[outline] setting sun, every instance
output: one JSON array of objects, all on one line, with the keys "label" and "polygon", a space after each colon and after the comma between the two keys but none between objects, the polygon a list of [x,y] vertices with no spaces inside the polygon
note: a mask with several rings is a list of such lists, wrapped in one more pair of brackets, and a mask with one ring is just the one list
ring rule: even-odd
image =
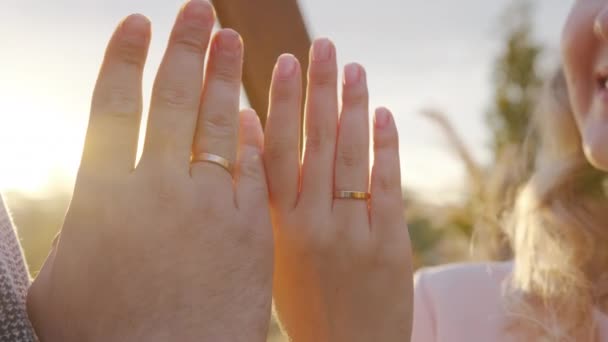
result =
[{"label": "setting sun", "polygon": [[39,194],[56,179],[71,179],[77,168],[82,146],[82,135],[83,129],[79,129],[66,113],[59,113],[50,106],[45,106],[46,101],[42,100],[40,96],[32,96],[36,101],[23,97],[18,93],[5,93],[6,97],[3,110],[5,114],[0,127],[0,154],[6,162],[0,170],[0,189],[7,190],[16,190],[33,195]]}]

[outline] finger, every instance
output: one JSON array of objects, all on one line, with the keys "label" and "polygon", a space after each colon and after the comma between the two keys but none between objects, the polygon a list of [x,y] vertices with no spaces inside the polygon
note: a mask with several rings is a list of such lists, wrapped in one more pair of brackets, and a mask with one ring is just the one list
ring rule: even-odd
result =
[{"label": "finger", "polygon": [[[238,130],[241,81],[243,57],[243,46],[241,38],[234,30],[225,29],[218,32],[213,39],[201,102],[196,135],[193,147],[194,156],[201,153],[211,153],[222,157],[234,163],[236,156],[236,150]],[[192,167],[192,174],[194,178],[203,179],[205,178],[196,176],[206,172],[222,172],[208,163],[194,163]],[[223,171],[222,176],[227,174]]]},{"label": "finger", "polygon": [[295,207],[298,193],[299,181],[300,154],[299,150],[302,85],[301,70],[298,60],[293,55],[281,55],[274,70],[270,96],[269,113],[266,123],[266,129],[264,147],[264,160],[268,179],[270,196],[274,206],[286,209],[291,209]]},{"label": "finger", "polygon": [[381,108],[376,111],[374,123],[374,164],[372,169],[371,188],[371,202],[370,209],[372,228],[375,234],[385,241],[388,239],[395,238],[395,234],[407,234],[407,232],[397,232],[391,227],[405,227],[404,220],[400,171],[399,151],[397,130],[391,113],[387,109]]},{"label": "finger", "polygon": [[147,18],[139,14],[135,14],[126,18],[116,30],[108,46],[93,95],[91,112],[82,159],[81,172],[92,172],[110,175],[127,173],[134,169],[142,108],[142,76],[150,39],[150,23]]},{"label": "finger", "polygon": [[263,133],[260,121],[255,111],[248,109],[242,111],[240,115],[239,143],[238,158],[235,175],[235,179],[237,186],[237,207],[242,208],[247,206],[256,208],[259,210],[268,210],[268,192],[262,157]]},{"label": "finger", "polygon": [[[368,94],[365,71],[359,64],[351,64],[346,66],[344,72],[343,105],[338,132],[338,141],[335,164],[335,191],[353,191],[368,192],[369,184],[369,143]],[[364,220],[368,222],[367,200],[334,199],[334,210],[344,217],[359,221]]]},{"label": "finger", "polygon": [[166,52],[158,72],[153,89],[150,113],[147,134],[141,164],[151,162],[155,167],[177,167],[189,171],[189,165],[202,87],[204,60],[214,21],[214,10],[206,0],[190,0],[182,9],[173,28]]},{"label": "finger", "polygon": [[307,96],[305,124],[305,147],[304,160],[302,168],[302,190],[300,196],[301,201],[323,205],[330,209],[333,196],[333,182],[334,158],[336,141],[338,114],[337,87],[337,68],[335,47],[328,39],[319,39],[312,45]]}]

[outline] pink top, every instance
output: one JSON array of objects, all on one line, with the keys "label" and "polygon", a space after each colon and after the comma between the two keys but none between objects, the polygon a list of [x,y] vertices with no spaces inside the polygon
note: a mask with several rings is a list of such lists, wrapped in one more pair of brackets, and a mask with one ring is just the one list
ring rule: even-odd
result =
[{"label": "pink top", "polygon": [[[502,300],[503,283],[511,272],[513,265],[509,263],[468,264],[452,265],[420,270],[415,277],[414,324],[412,342],[511,342],[515,340],[505,334],[505,327],[508,323]],[[608,317],[598,312],[596,316],[600,330],[600,341],[608,341]]]}]

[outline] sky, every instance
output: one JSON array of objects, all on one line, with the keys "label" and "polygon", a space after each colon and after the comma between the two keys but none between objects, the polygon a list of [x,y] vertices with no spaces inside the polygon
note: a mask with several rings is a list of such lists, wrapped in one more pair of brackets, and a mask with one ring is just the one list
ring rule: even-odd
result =
[{"label": "sky", "polygon": [[[492,65],[501,48],[501,14],[512,0],[435,0],[431,1],[409,0],[299,0],[312,37],[330,37],[337,45],[339,63],[360,62],[367,68],[372,107],[387,106],[394,112],[400,135],[403,185],[430,199],[440,201],[455,198],[460,194],[464,171],[438,129],[419,114],[421,109],[431,107],[445,111],[479,160],[488,161],[488,139],[483,116],[490,103]],[[144,13],[152,20],[153,38],[144,80],[144,95],[147,103],[152,82],[177,11],[181,4],[179,0],[0,0],[0,132],[0,189],[20,191],[44,197],[44,189],[61,177],[68,186],[73,182],[83,143],[92,91],[107,40],[122,17],[134,12]],[[535,36],[547,48],[543,62],[549,69],[559,59],[559,38],[562,25],[573,1],[537,0],[535,16]]]}]

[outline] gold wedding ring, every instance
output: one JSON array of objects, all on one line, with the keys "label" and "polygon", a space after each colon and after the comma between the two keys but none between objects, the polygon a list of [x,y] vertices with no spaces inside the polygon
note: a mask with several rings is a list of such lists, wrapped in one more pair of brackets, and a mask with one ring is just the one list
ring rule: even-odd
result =
[{"label": "gold wedding ring", "polygon": [[215,164],[223,168],[227,171],[232,175],[233,171],[233,167],[232,163],[228,160],[218,155],[213,154],[209,153],[199,153],[192,158],[192,162],[206,162],[210,163]]},{"label": "gold wedding ring", "polygon": [[367,200],[371,198],[371,194],[369,192],[351,191],[335,191],[334,194],[334,198],[337,199],[346,199],[363,200]]}]

